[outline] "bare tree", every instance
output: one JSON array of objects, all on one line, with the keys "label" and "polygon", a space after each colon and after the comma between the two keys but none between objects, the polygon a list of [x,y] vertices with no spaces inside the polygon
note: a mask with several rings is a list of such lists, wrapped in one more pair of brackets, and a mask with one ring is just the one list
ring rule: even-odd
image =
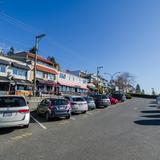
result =
[{"label": "bare tree", "polygon": [[134,77],[131,73],[127,72],[123,72],[125,73],[122,73],[119,75],[117,77],[114,81],[115,81],[115,85],[118,86],[119,90],[121,90],[127,92],[134,86],[135,82],[135,75]]}]

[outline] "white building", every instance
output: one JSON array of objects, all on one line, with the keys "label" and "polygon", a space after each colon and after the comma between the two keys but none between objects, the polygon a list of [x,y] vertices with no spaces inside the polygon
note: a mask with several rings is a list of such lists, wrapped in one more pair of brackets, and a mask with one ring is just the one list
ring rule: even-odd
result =
[{"label": "white building", "polygon": [[59,72],[58,77],[58,83],[59,87],[58,88],[59,92],[63,93],[64,94],[86,94],[88,91],[87,85],[88,83],[87,79],[81,77],[73,74],[67,71],[62,71],[64,72]]},{"label": "white building", "polygon": [[30,76],[30,65],[29,65],[26,63],[20,62],[22,61],[15,60],[3,55],[0,55],[0,94],[5,94],[10,91],[11,93],[15,94],[16,91],[21,90],[30,90],[32,85],[31,84],[30,80],[29,82]]}]

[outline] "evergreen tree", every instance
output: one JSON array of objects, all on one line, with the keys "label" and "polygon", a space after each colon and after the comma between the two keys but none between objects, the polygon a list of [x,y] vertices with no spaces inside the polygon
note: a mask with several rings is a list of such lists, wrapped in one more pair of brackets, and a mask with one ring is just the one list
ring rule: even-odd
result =
[{"label": "evergreen tree", "polygon": [[29,51],[30,53],[35,54],[36,54],[36,47],[34,45]]},{"label": "evergreen tree", "polygon": [[49,56],[46,58],[54,64],[58,64],[57,63],[54,57],[53,56]]},{"label": "evergreen tree", "polygon": [[11,47],[7,53],[8,56],[10,56],[14,55],[15,52],[13,47]]},{"label": "evergreen tree", "polygon": [[153,87],[152,90],[152,95],[155,95],[155,91]]},{"label": "evergreen tree", "polygon": [[141,89],[139,84],[137,84],[136,87],[136,93],[141,93]]},{"label": "evergreen tree", "polygon": [[144,88],[142,91],[142,94],[145,94]]}]

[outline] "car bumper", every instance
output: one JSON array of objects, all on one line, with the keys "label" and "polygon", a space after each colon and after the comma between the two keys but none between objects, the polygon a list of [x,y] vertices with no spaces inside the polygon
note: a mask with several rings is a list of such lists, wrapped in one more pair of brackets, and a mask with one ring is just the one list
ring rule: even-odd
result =
[{"label": "car bumper", "polygon": [[70,110],[68,111],[56,111],[52,112],[51,117],[51,118],[58,117],[56,118],[66,117],[71,115],[71,111]]},{"label": "car bumper", "polygon": [[86,108],[79,108],[81,109],[77,108],[72,108],[72,113],[81,113],[88,110],[88,107],[84,107]]},{"label": "car bumper", "polygon": [[20,121],[10,122],[0,122],[0,128],[4,128],[15,127],[24,126],[29,124],[30,120],[30,114],[27,114],[25,117],[25,119]]},{"label": "car bumper", "polygon": [[88,104],[88,109],[95,109],[96,107],[97,106],[93,104],[93,105]]}]

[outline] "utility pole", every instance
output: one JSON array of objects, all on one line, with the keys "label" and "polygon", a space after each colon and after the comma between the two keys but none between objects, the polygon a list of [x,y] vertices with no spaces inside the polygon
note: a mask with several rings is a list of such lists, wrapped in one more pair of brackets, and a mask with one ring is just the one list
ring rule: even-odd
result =
[{"label": "utility pole", "polygon": [[111,88],[113,91],[113,86],[114,76],[115,76],[120,73],[122,72],[117,72],[113,74],[109,73],[104,73],[105,75],[109,75],[110,77],[110,82]]},{"label": "utility pole", "polygon": [[36,83],[36,70],[37,72],[36,68],[37,62],[37,58],[39,47],[39,42],[41,38],[45,36],[45,34],[42,34],[35,37],[36,38],[35,41],[35,53],[34,66],[34,85],[33,92],[34,96],[36,96],[36,92],[37,88]]}]

